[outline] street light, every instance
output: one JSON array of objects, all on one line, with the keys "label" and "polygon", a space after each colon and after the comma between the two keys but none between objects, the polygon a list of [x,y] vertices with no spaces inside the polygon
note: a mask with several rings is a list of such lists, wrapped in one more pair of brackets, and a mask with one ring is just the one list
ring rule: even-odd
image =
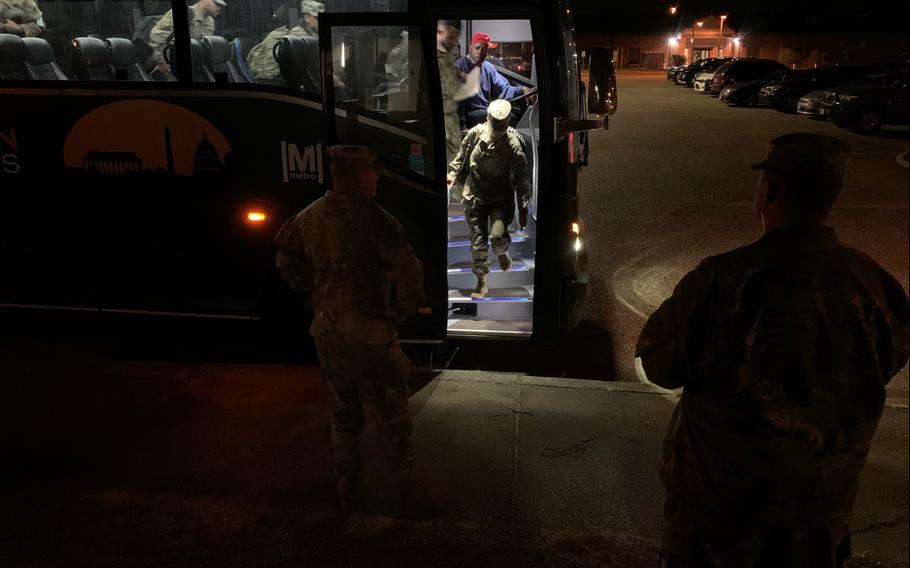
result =
[{"label": "street light", "polygon": [[738,57],[739,49],[741,42],[741,38],[737,36],[732,39],[734,46],[734,57]]},{"label": "street light", "polygon": [[674,5],[669,7],[669,12],[671,15],[676,15],[678,8],[677,6]]},{"label": "street light", "polygon": [[727,17],[728,16],[724,14],[719,16],[720,21],[719,30],[719,42],[718,57],[723,57],[724,53],[723,54],[725,43],[723,36],[723,29],[724,23]]},{"label": "street light", "polygon": [[678,37],[669,37],[668,40],[667,63],[666,66],[668,69],[671,65],[671,57],[672,49],[677,46],[678,42]]}]

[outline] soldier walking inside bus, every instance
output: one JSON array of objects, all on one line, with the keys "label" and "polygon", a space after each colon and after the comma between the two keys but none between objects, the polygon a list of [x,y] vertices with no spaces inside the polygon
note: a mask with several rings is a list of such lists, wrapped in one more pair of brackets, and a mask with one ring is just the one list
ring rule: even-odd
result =
[{"label": "soldier walking inside bus", "polygon": [[824,222],[841,188],[848,145],[834,138],[798,132],[773,139],[767,159],[751,167],[763,171],[753,200],[765,234],[752,244],[707,259],[680,281],[672,295],[647,321],[636,350],[649,379],[663,387],[684,389],[666,435],[660,472],[667,491],[663,517],[660,567],[842,567],[851,554],[849,522],[861,472],[885,403],[885,386],[908,360],[908,297],[900,283],[871,258],[840,243]]},{"label": "soldier walking inside bus", "polygon": [[[148,43],[152,51],[152,56],[155,66],[152,72],[156,79],[169,80],[175,79],[170,66],[164,58],[164,52],[168,43],[173,39],[173,12],[169,9],[151,30]],[[190,34],[191,39],[200,40],[205,36],[214,34],[215,25],[214,19],[227,4],[225,0],[198,0],[188,11]]]},{"label": "soldier walking inside bus", "polygon": [[36,37],[45,31],[45,24],[42,13],[34,0],[0,0],[0,33],[7,33],[25,37]]},{"label": "soldier walking inside bus", "polygon": [[527,225],[528,208],[531,198],[527,162],[519,133],[508,125],[512,106],[508,101],[500,99],[490,103],[486,122],[476,126],[467,133],[456,156],[448,166],[447,184],[464,184],[463,193],[465,216],[470,232],[472,269],[477,279],[471,298],[483,299],[488,291],[487,279],[490,269],[488,255],[488,239],[502,271],[508,271],[513,263],[508,253],[511,241],[508,228],[514,219],[517,199],[519,224],[522,229]]},{"label": "soldier walking inside bus", "polygon": [[313,0],[303,0],[299,8],[302,15],[301,25],[290,27],[286,24],[273,30],[258,44],[252,48],[247,56],[247,64],[257,81],[271,83],[282,84],[279,65],[273,54],[274,45],[286,35],[290,35],[318,39],[318,15],[326,10],[323,3]]},{"label": "soldier walking inside bus", "polygon": [[331,414],[331,446],[336,476],[337,506],[342,511],[354,511],[358,506],[361,459],[359,436],[364,427],[364,403],[371,407],[399,484],[400,515],[409,516],[425,513],[429,502],[426,489],[414,478],[415,448],[412,423],[408,408],[408,376],[411,363],[400,347],[395,327],[413,313],[424,297],[422,266],[398,221],[372,200],[376,193],[379,163],[371,149],[361,146],[335,146],[330,149],[333,189],[283,225],[276,238],[277,250],[276,265],[290,287],[309,291],[315,312],[310,332],[315,341],[325,380]]}]

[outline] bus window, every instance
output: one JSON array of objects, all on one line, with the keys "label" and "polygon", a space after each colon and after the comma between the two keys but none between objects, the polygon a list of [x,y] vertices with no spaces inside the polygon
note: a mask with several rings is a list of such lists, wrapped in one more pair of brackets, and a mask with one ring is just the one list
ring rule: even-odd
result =
[{"label": "bus window", "polygon": [[[30,62],[39,61],[40,68],[33,73],[38,79],[51,80],[73,79],[97,81],[149,81],[151,50],[148,44],[150,31],[161,15],[170,9],[172,2],[165,0],[138,0],[126,1],[104,0],[45,0],[37,3],[40,8],[44,29],[39,40],[28,43]],[[53,51],[53,59],[42,56]],[[60,73],[53,73],[55,67],[61,69]]]},{"label": "bus window", "polygon": [[[449,197],[447,263],[449,298],[448,334],[460,336],[502,336],[529,337],[532,332],[536,257],[538,164],[540,148],[539,109],[536,90],[535,49],[529,20],[469,20],[461,22],[462,37],[466,39],[463,53],[454,62],[456,69],[466,77],[479,73],[479,91],[465,99],[457,100],[459,120],[463,128],[485,128],[486,110],[492,100],[503,98],[512,102],[512,134],[519,138],[527,163],[527,181],[530,193],[527,222],[523,228],[520,224],[518,196],[522,188],[514,187],[502,194],[509,237],[508,255],[512,261],[504,263],[498,256],[503,243],[491,241],[485,254],[475,248],[478,236],[491,229],[492,217],[469,226],[467,219],[471,202],[465,199],[461,187],[453,187]],[[478,297],[475,288],[481,273],[486,273],[488,291]],[[506,174],[505,180],[522,183]],[[452,96],[443,89],[443,96]],[[456,97],[465,96],[458,90]],[[469,148],[472,155],[477,151]]]},{"label": "bus window", "polygon": [[194,58],[199,57],[204,71],[209,71],[209,76],[194,73],[194,79],[203,81],[252,82],[286,87],[316,96],[322,96],[319,84],[318,25],[319,14],[330,12],[398,12],[407,11],[407,0],[349,0],[340,4],[329,0],[285,0],[266,2],[259,0],[231,0],[218,17],[215,35],[224,38],[225,51],[201,38],[195,38],[203,44],[192,52]]},{"label": "bus window", "polygon": [[[338,140],[368,145],[377,149],[384,164],[392,170],[407,171],[433,179],[432,153],[428,144],[428,131],[431,125],[427,100],[426,77],[418,28],[405,26],[339,26],[332,29],[331,38],[333,89],[336,108],[342,111],[347,120],[338,120]],[[363,122],[371,127],[358,129],[358,122]]]}]

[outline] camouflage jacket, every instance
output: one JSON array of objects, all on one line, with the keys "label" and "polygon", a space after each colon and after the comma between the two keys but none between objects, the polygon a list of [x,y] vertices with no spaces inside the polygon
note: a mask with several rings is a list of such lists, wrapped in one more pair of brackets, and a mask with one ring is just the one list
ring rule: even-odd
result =
[{"label": "camouflage jacket", "polygon": [[43,15],[35,0],[0,0],[0,24],[7,21],[15,22],[23,27],[22,33],[27,37],[32,37],[37,36],[43,32],[45,28],[45,24],[43,19]]},{"label": "camouflage jacket", "polygon": [[[156,64],[164,63],[164,49],[173,37],[173,16],[172,11],[168,10],[151,30],[148,43],[153,52],[152,56]],[[200,41],[204,36],[213,34],[215,27],[214,18],[208,15],[200,17],[196,15],[196,11],[191,8],[188,12],[190,19],[189,23],[190,29],[190,38]]]},{"label": "camouflage jacket", "polygon": [[464,183],[463,195],[465,199],[482,204],[500,201],[514,201],[516,193],[520,207],[526,208],[531,201],[531,190],[528,177],[528,166],[519,133],[510,127],[505,135],[496,142],[492,137],[490,127],[486,122],[475,126],[467,133],[456,156],[449,165],[449,175],[459,183]]},{"label": "camouflage jacket", "polygon": [[357,196],[331,191],[284,224],[276,238],[277,250],[276,264],[284,279],[292,288],[310,291],[315,313],[311,329],[312,336],[326,335],[354,342],[381,340],[390,333],[394,333],[394,326],[412,314],[423,295],[423,269],[398,221],[373,201]]},{"label": "camouflage jacket", "polygon": [[848,524],[860,474],[883,408],[886,383],[906,364],[908,348],[908,299],[901,285],[872,259],[839,243],[830,227],[774,229],[753,244],[707,259],[680,281],[672,295],[647,321],[636,350],[649,379],[666,388],[685,387],[666,434],[660,472],[669,496],[664,513],[664,545],[668,552],[698,548],[712,566],[751,566],[775,534],[797,549],[811,539],[810,550],[794,550],[794,554],[831,556],[831,549],[848,537]]},{"label": "camouflage jacket", "polygon": [[286,35],[292,35],[303,37],[317,38],[317,36],[300,26],[290,28],[283,26],[272,31],[258,44],[251,49],[246,58],[248,66],[257,80],[274,81],[281,79],[279,64],[274,58],[273,49],[277,42]]}]

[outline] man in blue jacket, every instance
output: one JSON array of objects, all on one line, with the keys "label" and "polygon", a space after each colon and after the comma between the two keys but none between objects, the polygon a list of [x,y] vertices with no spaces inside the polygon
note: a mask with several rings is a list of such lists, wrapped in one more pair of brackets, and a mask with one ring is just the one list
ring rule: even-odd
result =
[{"label": "man in blue jacket", "polygon": [[470,128],[486,121],[490,102],[499,99],[511,100],[527,92],[530,88],[523,86],[512,86],[496,69],[493,64],[486,60],[489,48],[498,45],[490,41],[490,35],[482,33],[475,33],[472,37],[471,43],[468,49],[468,55],[457,60],[456,67],[465,74],[470,73],[475,67],[480,67],[480,90],[476,95],[461,102],[459,106],[459,113],[465,121],[465,127]]}]

